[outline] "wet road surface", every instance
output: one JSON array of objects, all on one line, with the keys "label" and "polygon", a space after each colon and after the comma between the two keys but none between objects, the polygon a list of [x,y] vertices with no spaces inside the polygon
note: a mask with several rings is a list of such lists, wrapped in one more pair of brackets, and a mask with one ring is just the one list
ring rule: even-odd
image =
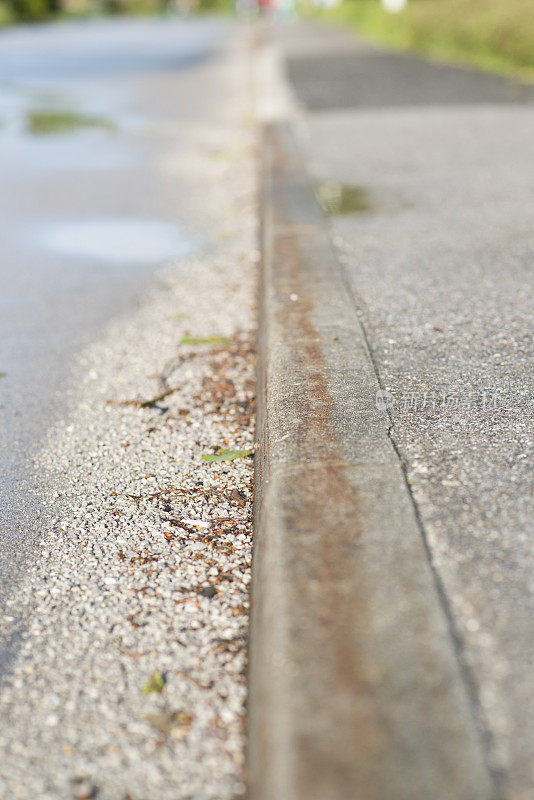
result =
[{"label": "wet road surface", "polygon": [[[232,23],[209,18],[187,21],[163,17],[159,19],[73,22],[17,28],[0,32],[0,461],[0,601],[31,554],[31,547],[40,530],[39,477],[31,474],[31,458],[52,419],[62,413],[69,401],[66,386],[75,353],[93,338],[108,319],[134,305],[153,270],[169,259],[179,257],[209,245],[208,222],[202,215],[202,187],[187,186],[173,175],[172,162],[192,144],[183,131],[187,120],[189,133],[196,120],[206,122],[220,114],[225,98],[220,86],[206,80],[203,70],[216,62],[231,36]],[[10,644],[0,644],[0,662],[8,656]]]}]

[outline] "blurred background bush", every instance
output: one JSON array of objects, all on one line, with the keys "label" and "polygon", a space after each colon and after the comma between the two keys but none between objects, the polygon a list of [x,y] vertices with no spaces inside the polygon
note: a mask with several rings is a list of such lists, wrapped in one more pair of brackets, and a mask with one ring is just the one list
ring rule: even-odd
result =
[{"label": "blurred background bush", "polygon": [[16,22],[28,22],[45,20],[58,16],[90,16],[100,14],[154,14],[175,11],[186,13],[209,11],[229,11],[233,6],[232,0],[0,0],[0,26]]}]

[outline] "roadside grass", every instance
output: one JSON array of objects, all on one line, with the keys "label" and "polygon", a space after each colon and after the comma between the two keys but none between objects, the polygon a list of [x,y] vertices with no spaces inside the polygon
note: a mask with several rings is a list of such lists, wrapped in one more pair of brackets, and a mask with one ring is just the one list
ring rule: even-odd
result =
[{"label": "roadside grass", "polygon": [[347,24],[377,43],[383,43],[393,48],[421,53],[432,58],[475,65],[486,70],[508,73],[527,80],[534,80],[534,0],[408,0],[406,9],[396,15],[384,11],[379,0],[342,0],[341,4],[334,8],[317,12],[319,18]]}]

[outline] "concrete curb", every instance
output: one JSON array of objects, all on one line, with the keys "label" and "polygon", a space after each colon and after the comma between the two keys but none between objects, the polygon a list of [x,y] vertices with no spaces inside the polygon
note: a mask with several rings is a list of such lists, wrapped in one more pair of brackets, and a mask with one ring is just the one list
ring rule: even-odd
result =
[{"label": "concrete curb", "polygon": [[380,388],[355,309],[331,247],[325,221],[310,188],[297,143],[286,123],[265,126],[262,148],[262,275],[257,465],[250,664],[250,798],[258,800],[486,800],[496,796],[470,700],[398,458],[388,435],[388,414],[376,410],[375,397]]}]

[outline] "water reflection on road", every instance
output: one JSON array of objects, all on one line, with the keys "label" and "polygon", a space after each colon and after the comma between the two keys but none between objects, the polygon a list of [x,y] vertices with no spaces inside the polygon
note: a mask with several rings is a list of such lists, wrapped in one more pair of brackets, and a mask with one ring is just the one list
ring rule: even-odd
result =
[{"label": "water reflection on road", "polygon": [[128,309],[142,291],[151,272],[166,260],[178,258],[201,246],[207,235],[197,208],[192,212],[194,189],[171,179],[162,165],[180,151],[182,128],[195,120],[208,120],[213,108],[224,101],[217,87],[204,86],[199,102],[199,79],[190,85],[184,78],[216,59],[232,30],[232,22],[212,19],[185,20],[151,19],[73,22],[8,29],[0,32],[0,294],[0,454],[3,472],[0,481],[0,596],[29,551],[39,500],[33,507],[23,471],[49,422],[65,408],[64,387],[74,353],[92,338],[107,319]]}]

